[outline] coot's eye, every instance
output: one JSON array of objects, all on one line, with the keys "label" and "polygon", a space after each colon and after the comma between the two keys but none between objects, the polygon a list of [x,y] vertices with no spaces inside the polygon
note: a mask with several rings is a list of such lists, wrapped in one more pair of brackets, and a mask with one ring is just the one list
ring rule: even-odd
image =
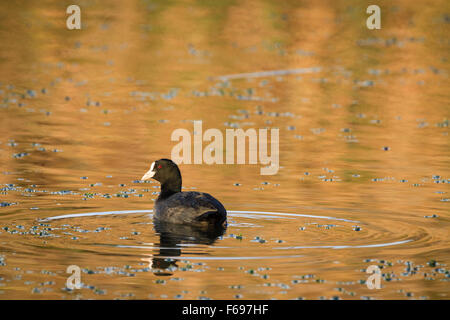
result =
[{"label": "coot's eye", "polygon": [[161,169],[162,167],[162,165],[158,165],[158,169]]}]

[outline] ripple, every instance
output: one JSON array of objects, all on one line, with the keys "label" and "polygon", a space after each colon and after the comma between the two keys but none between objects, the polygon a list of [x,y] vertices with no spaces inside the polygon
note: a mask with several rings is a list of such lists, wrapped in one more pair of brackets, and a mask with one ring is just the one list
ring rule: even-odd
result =
[{"label": "ripple", "polygon": [[[368,225],[365,229],[370,230],[365,236],[357,238],[358,241],[364,241],[368,243],[350,245],[350,244],[297,245],[278,247],[265,247],[264,250],[294,250],[317,249],[348,249],[388,247],[405,244],[417,240],[408,236],[398,239],[391,237],[390,241],[381,241],[387,237],[381,237],[384,230],[376,230],[380,227]],[[230,210],[228,213],[229,217],[251,219],[255,220],[276,219],[289,219],[308,218],[339,221],[350,223],[362,223],[359,221],[336,217],[282,212]],[[40,221],[52,221],[56,220],[98,216],[152,213],[154,210],[123,210],[121,211],[111,211],[80,213],[55,216],[42,219]],[[118,248],[156,250],[176,249],[182,247],[196,247],[200,243],[180,243],[174,247],[168,246],[142,245],[96,244],[94,245],[108,246]],[[199,259],[228,260],[251,259],[266,259],[291,258],[302,257],[298,255],[274,256],[268,255],[249,256],[243,257],[237,256],[225,257],[216,256],[204,257],[206,256],[197,257]],[[240,244],[237,246],[217,246],[213,245],[207,246],[208,248],[223,249],[234,249],[238,248],[243,249],[251,247]],[[254,224],[248,223],[238,222],[231,222],[228,226],[234,228],[254,226]],[[312,227],[308,228],[317,234],[322,229],[314,229],[322,225],[315,223],[311,223]],[[327,237],[314,239],[314,241],[328,242],[331,238]],[[349,228],[344,235],[349,235],[352,240],[356,238],[350,232]],[[336,227],[346,227],[341,225]],[[340,240],[346,240],[341,238]],[[372,243],[379,241],[378,243]]]},{"label": "ripple", "polygon": [[116,211],[94,212],[84,213],[74,214],[70,214],[51,217],[40,219],[40,221],[48,221],[73,218],[86,217],[93,216],[114,215],[126,214],[135,213],[151,213],[154,211],[152,210],[126,210],[124,211]]},{"label": "ripple", "polygon": [[[359,223],[359,221],[333,217],[302,214],[290,213],[271,212],[255,211],[231,211],[227,211],[228,216],[235,217],[242,217],[258,219],[259,218],[278,218],[279,216],[286,217],[302,217],[311,218],[332,220]],[[115,215],[137,213],[152,213],[154,210],[126,210],[122,211],[116,211],[94,212],[85,213],[71,214],[49,217],[41,219],[41,221],[47,221],[63,219],[75,218],[92,216]]]},{"label": "ripple", "polygon": [[235,80],[233,79],[257,78],[261,77],[280,76],[285,75],[300,74],[317,73],[322,71],[322,67],[312,67],[310,68],[305,68],[291,69],[281,70],[261,71],[246,73],[234,74],[224,75],[216,77],[218,79],[222,81]]},{"label": "ripple", "polygon": [[338,249],[359,248],[365,248],[384,247],[398,245],[406,243],[413,241],[413,239],[407,239],[407,240],[385,243],[374,244],[364,245],[339,245],[317,246],[298,246],[284,247],[272,248],[275,249],[281,250],[302,249],[314,249],[318,248],[329,249]]},{"label": "ripple", "polygon": [[[254,217],[259,217],[256,215],[271,216],[297,217],[323,219],[341,221],[357,223],[361,223],[358,221],[341,218],[332,217],[326,216],[308,215],[306,214],[286,213],[273,212],[251,211],[228,211],[226,212],[231,213],[230,216],[240,216],[253,218]],[[239,214],[243,214],[244,215],[239,215]]]}]

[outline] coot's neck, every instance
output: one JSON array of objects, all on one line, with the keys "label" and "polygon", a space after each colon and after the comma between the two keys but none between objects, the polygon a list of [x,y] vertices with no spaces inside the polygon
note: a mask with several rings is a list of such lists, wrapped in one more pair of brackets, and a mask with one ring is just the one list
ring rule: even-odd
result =
[{"label": "coot's neck", "polygon": [[161,192],[158,198],[159,199],[164,199],[176,193],[181,192],[182,181],[180,176],[176,178],[172,179],[161,184]]}]

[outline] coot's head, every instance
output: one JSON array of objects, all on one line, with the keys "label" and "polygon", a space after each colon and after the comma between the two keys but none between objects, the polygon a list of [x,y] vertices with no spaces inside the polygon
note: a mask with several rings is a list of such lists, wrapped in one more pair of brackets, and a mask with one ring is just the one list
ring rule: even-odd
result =
[{"label": "coot's head", "polygon": [[167,185],[179,186],[181,190],[181,175],[180,171],[178,167],[172,160],[166,159],[161,159],[152,163],[150,169],[140,180],[148,180],[152,178],[158,181],[163,185]]}]

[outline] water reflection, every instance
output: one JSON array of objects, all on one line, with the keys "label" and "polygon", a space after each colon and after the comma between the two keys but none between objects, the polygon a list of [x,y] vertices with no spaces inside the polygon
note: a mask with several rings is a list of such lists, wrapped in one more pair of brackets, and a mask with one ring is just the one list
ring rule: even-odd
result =
[{"label": "water reflection", "polygon": [[214,225],[202,227],[163,222],[154,220],[154,228],[160,239],[159,248],[153,258],[149,259],[149,263],[153,269],[160,269],[165,271],[155,272],[155,275],[164,276],[171,276],[173,273],[169,271],[172,267],[177,267],[177,259],[171,258],[173,257],[182,256],[183,245],[211,245],[226,232],[226,226],[214,226]]},{"label": "water reflection", "polygon": [[[82,280],[98,290],[82,289],[82,299],[97,299],[102,291],[109,300],[125,294],[146,300],[149,290],[159,297],[176,298],[182,289],[190,288],[183,298],[196,300],[198,292],[208,289],[210,298],[278,299],[336,297],[344,299],[425,297],[442,299],[448,297],[449,226],[448,193],[450,152],[448,134],[449,66],[447,1],[439,0],[434,7],[406,0],[385,4],[382,30],[365,29],[366,14],[364,1],[177,1],[139,0],[105,6],[101,1],[84,0],[83,31],[70,31],[64,26],[65,10],[58,1],[0,1],[0,42],[0,220],[0,299],[69,298],[63,290],[68,262],[93,271]],[[219,129],[280,128],[280,170],[275,176],[260,176],[257,165],[187,165],[182,168],[187,190],[214,192],[230,211],[227,235],[214,242],[214,235],[196,230],[154,232],[150,217],[159,186],[134,180],[153,158],[169,157],[175,144],[170,138],[173,130],[186,129],[192,133],[192,120],[202,120],[205,127]],[[150,254],[150,262],[168,273],[175,263],[183,280],[149,283],[154,274],[136,264],[144,253]],[[356,281],[368,278],[364,268],[373,263],[384,266],[386,290],[370,290]],[[106,279],[99,271],[112,270]]]}]

